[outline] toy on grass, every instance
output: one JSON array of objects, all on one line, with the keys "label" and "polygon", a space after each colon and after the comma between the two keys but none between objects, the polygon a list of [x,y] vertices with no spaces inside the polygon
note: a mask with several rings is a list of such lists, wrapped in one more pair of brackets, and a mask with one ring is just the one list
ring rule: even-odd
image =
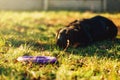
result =
[{"label": "toy on grass", "polygon": [[50,63],[54,63],[58,60],[54,57],[46,56],[20,56],[22,57],[18,57],[17,60],[17,61],[22,62],[28,62],[39,63],[43,64]]}]

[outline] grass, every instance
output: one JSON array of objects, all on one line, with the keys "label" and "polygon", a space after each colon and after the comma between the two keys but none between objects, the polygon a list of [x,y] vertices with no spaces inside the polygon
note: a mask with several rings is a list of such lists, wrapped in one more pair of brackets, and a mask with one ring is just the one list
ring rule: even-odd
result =
[{"label": "grass", "polygon": [[[113,14],[107,13],[92,13],[86,12],[84,13],[76,11],[77,12],[69,11],[47,11],[49,12],[41,11],[28,12],[6,11],[0,11],[0,80],[120,80],[120,40],[112,41],[104,41],[96,43],[85,48],[79,48],[75,49],[71,47],[65,52],[59,49],[55,44],[55,36],[56,32],[59,28],[63,27],[73,20],[78,19],[89,18],[98,14],[109,18],[113,20],[117,26],[120,26],[119,19],[120,21],[120,13]],[[22,56],[24,55],[43,56],[43,55],[48,56],[53,56],[57,57],[58,62],[54,64],[46,64],[24,63],[18,62],[16,61],[17,57]],[[119,38],[120,36],[116,36]]]}]

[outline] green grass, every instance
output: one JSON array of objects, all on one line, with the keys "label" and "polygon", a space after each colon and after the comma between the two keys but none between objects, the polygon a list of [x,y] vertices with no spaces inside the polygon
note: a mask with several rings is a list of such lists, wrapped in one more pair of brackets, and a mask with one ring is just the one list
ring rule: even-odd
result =
[{"label": "green grass", "polygon": [[[45,11],[37,12],[21,12],[13,11],[15,12],[9,11],[0,11],[0,80],[120,80],[120,40],[112,41],[105,41],[99,42],[84,48],[79,48],[75,49],[71,47],[65,52],[59,49],[55,44],[55,36],[58,29],[65,26],[66,25],[70,22],[76,19],[88,18],[99,14],[94,13],[92,13],[86,12],[87,13],[68,11],[53,11],[43,12]],[[24,63],[18,62],[16,61],[17,57],[22,56],[24,55],[43,56],[43,55],[48,56],[53,56],[57,57],[58,62],[54,64],[38,64]],[[118,13],[114,14],[104,13],[98,13],[101,15],[114,19],[119,19],[120,21],[120,14]],[[120,25],[117,23],[116,21],[116,25]]]}]

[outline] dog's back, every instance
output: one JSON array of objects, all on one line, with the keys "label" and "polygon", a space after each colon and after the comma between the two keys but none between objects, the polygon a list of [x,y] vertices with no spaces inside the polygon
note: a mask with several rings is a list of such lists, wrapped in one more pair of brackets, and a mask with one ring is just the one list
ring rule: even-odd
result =
[{"label": "dog's back", "polygon": [[100,16],[95,16],[95,17],[88,19],[84,19],[84,20],[80,22],[80,26],[84,28],[85,32],[90,35],[90,36],[93,40],[94,41],[103,40],[108,39],[112,39],[116,37],[117,33],[117,28],[114,23],[110,20],[104,17]]}]

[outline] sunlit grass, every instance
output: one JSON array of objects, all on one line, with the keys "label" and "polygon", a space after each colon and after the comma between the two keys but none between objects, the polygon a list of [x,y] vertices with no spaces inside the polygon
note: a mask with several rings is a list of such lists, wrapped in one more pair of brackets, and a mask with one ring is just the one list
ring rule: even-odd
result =
[{"label": "sunlit grass", "polygon": [[[58,29],[63,27],[68,24],[68,23],[77,19],[89,18],[96,15],[101,15],[106,17],[112,19],[117,26],[120,26],[119,19],[120,21],[120,13],[113,14],[107,13],[97,13],[85,12],[85,13],[77,11],[47,11],[49,12],[44,11],[38,12],[40,11],[32,12],[2,11],[0,11],[0,79],[5,80],[36,80],[34,79],[43,80],[108,80],[119,80],[120,78],[120,40],[112,41],[114,42],[108,41],[99,42],[84,48],[80,48],[74,49],[75,48],[70,48],[65,52],[59,49],[55,44],[55,36]],[[16,61],[16,58],[20,56],[25,56],[23,55],[42,56],[54,56],[57,58],[58,62],[54,64],[41,64],[21,63]],[[118,34],[118,38],[120,37]]]}]

